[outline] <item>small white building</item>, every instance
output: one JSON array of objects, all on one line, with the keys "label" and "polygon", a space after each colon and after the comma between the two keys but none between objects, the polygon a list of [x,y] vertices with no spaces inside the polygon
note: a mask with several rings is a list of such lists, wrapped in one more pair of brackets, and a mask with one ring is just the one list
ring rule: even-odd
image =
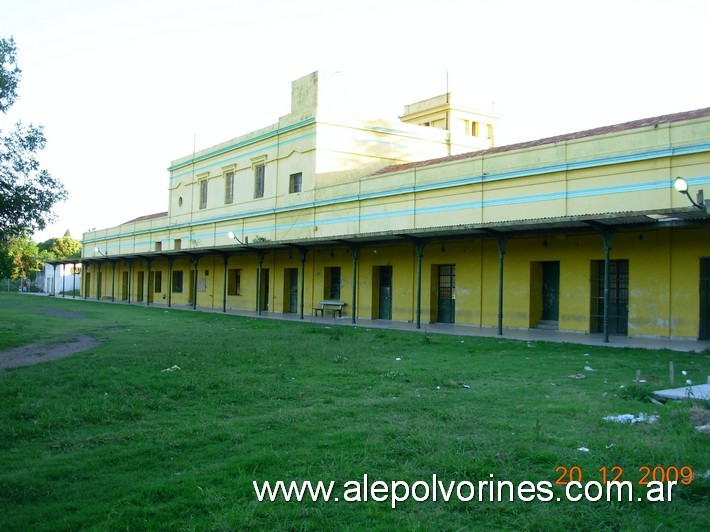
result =
[{"label": "small white building", "polygon": [[81,264],[78,258],[76,262],[64,263],[45,263],[45,267],[43,272],[38,272],[37,281],[38,288],[48,294],[56,296],[66,294],[70,294],[75,290],[80,290],[81,284]]}]

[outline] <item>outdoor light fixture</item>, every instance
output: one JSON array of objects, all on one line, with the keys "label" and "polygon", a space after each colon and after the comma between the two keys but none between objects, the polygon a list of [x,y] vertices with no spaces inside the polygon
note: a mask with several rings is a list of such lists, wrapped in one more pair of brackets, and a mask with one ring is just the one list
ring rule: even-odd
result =
[{"label": "outdoor light fixture", "polygon": [[674,181],[674,188],[680,193],[685,195],[694,207],[705,210],[710,215],[710,202],[706,203],[704,200],[703,190],[698,190],[696,200],[693,200],[688,191],[688,183],[684,178],[680,177],[676,177]]},{"label": "outdoor light fixture", "polygon": [[95,246],[94,251],[94,252],[99,254],[104,257],[107,257],[107,255],[100,250],[98,246]]},{"label": "outdoor light fixture", "polygon": [[229,239],[236,240],[239,244],[244,245],[248,245],[248,236],[244,238],[244,242],[243,242],[237,237],[233,231],[228,231],[227,235]]}]

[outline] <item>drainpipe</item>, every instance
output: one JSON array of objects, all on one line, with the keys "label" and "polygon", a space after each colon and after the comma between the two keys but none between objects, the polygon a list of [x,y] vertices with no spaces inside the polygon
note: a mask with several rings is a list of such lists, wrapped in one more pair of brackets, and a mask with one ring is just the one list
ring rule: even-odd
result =
[{"label": "drainpipe", "polygon": [[299,252],[301,261],[301,268],[300,291],[300,319],[303,320],[304,318],[304,310],[305,272],[305,264],[307,252],[307,249],[299,248]]},{"label": "drainpipe", "polygon": [[416,241],[415,246],[417,257],[417,276],[416,299],[416,329],[421,329],[421,294],[422,272],[422,265],[423,251],[425,243],[421,241]]},{"label": "drainpipe", "polygon": [[352,299],[352,324],[356,323],[356,314],[357,284],[357,276],[358,258],[359,248],[356,246],[351,247],[351,251],[353,259],[353,276]]},{"label": "drainpipe", "polygon": [[503,336],[503,284],[504,262],[505,249],[507,242],[507,238],[503,236],[497,236],[496,239],[498,245],[499,265],[499,275],[498,298],[498,315],[497,334]]}]

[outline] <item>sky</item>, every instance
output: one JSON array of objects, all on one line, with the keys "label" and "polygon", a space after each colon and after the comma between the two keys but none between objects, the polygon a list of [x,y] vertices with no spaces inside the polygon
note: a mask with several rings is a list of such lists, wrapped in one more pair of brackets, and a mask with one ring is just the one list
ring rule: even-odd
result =
[{"label": "sky", "polygon": [[363,82],[363,102],[378,115],[401,116],[404,105],[450,91],[484,108],[493,107],[502,117],[496,133],[496,146],[710,106],[710,41],[707,26],[710,16],[708,0],[354,0],[0,0],[0,38],[15,37],[22,76],[17,104],[0,121],[0,130],[9,131],[15,122],[42,124],[48,143],[40,158],[42,165],[68,188],[69,199],[55,207],[56,221],[33,237],[38,242],[63,235],[67,229],[77,239],[88,229],[112,227],[139,216],[168,210],[168,167],[173,160],[275,123],[290,110],[290,82],[314,71],[342,72]]}]

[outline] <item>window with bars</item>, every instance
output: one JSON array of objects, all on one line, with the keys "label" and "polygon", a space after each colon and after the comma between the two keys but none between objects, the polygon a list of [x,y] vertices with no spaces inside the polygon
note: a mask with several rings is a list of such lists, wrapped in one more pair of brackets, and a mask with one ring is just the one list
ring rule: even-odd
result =
[{"label": "window with bars", "polygon": [[199,208],[202,209],[206,208],[207,204],[208,183],[206,179],[199,182]]},{"label": "window with bars", "polygon": [[234,176],[235,176],[234,172],[227,172],[225,175],[225,204],[229,204],[233,203],[234,199]]},{"label": "window with bars", "polygon": [[264,196],[265,164],[259,164],[254,167],[255,179],[254,194],[254,198],[261,198]]}]

